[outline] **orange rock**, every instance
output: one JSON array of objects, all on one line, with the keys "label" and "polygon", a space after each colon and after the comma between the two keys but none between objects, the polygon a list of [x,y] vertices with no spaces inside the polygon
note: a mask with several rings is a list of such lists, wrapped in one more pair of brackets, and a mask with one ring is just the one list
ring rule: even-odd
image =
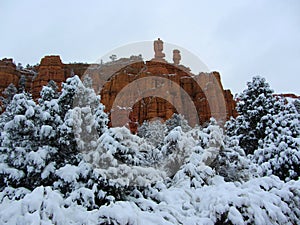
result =
[{"label": "orange rock", "polygon": [[57,84],[59,86],[66,78],[64,72],[63,64],[59,56],[45,56],[41,61],[39,66],[38,69],[38,74],[33,80],[32,85],[32,89],[31,91],[33,98],[38,98],[38,97],[43,86],[47,85],[47,84],[50,80],[54,80]]},{"label": "orange rock", "polygon": [[[137,122],[141,124],[144,120],[149,120],[160,117],[163,121],[169,119],[173,113],[183,113],[188,121],[192,121],[193,126],[199,117],[200,124],[207,122],[212,115],[223,122],[230,117],[236,115],[234,102],[231,94],[229,90],[224,91],[220,80],[220,76],[218,72],[214,72],[206,74],[203,73],[196,76],[174,65],[163,62],[153,61],[139,62],[128,65],[118,71],[105,83],[101,92],[102,102],[106,107],[106,111],[111,115],[112,126],[121,126],[126,125],[130,127],[133,132],[135,132]],[[196,109],[196,114],[188,114],[191,109],[188,104],[188,100],[192,102]],[[184,97],[186,93],[188,98]],[[164,92],[168,92],[166,96]]]},{"label": "orange rock", "polygon": [[16,66],[13,61],[13,59],[9,59],[5,58],[1,60],[0,61],[0,95],[10,83],[12,83],[17,87],[19,79],[18,70],[17,72]]},{"label": "orange rock", "polygon": [[[42,86],[46,85],[50,80],[54,80],[58,86],[68,78],[74,74],[81,76],[88,74],[93,79],[94,87],[97,93],[101,95],[101,100],[105,107],[111,118],[110,126],[120,126],[127,125],[134,133],[138,125],[144,121],[159,118],[164,121],[168,119],[175,113],[180,113],[184,115],[189,122],[193,125],[198,122],[202,124],[208,121],[211,116],[223,121],[232,116],[236,116],[235,103],[230,90],[224,90],[218,72],[202,73],[195,75],[190,72],[190,69],[182,65],[171,64],[163,60],[154,60],[143,62],[140,57],[123,58],[106,64],[92,64],[92,65],[81,63],[63,64],[59,56],[45,56],[41,61],[36,74],[26,70],[18,70],[11,59],[4,59],[0,61],[0,87],[3,91],[11,82],[17,86],[21,75],[26,75],[26,90],[32,93],[35,99],[39,97]],[[195,113],[192,112],[194,107]]]}]

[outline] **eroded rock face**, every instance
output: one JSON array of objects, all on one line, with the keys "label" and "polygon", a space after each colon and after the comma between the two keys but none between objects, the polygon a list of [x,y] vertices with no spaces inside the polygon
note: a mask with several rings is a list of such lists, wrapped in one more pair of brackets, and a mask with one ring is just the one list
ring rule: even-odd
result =
[{"label": "eroded rock face", "polygon": [[60,88],[61,83],[66,80],[66,78],[64,72],[64,66],[59,56],[45,56],[41,61],[39,66],[38,69],[38,75],[33,79],[31,92],[33,97],[36,98],[38,97],[41,90],[43,86],[47,85],[47,84],[50,80],[54,80]]},{"label": "eroded rock face", "polygon": [[[145,120],[150,120],[156,118],[167,120],[175,113],[182,113],[192,126],[198,123],[202,124],[208,121],[212,116],[224,122],[230,117],[236,115],[235,108],[235,103],[229,90],[223,90],[218,72],[206,73],[202,73],[196,76],[176,65],[157,61],[149,61],[145,62],[139,62],[128,65],[118,71],[105,83],[101,93],[102,102],[106,107],[107,112],[111,115],[111,126],[121,126],[128,125],[134,133],[136,128],[136,123],[140,124]],[[193,113],[192,105],[195,107],[196,113]]]},{"label": "eroded rock face", "polygon": [[17,88],[21,75],[26,75],[26,90],[30,92],[34,99],[38,98],[42,87],[47,84],[50,80],[54,80],[59,88],[66,79],[74,74],[79,75],[83,80],[83,75],[88,75],[92,77],[96,92],[101,95],[101,100],[105,107],[111,118],[110,126],[121,126],[126,125],[131,128],[132,132],[136,131],[137,125],[142,123],[146,120],[150,120],[158,118],[162,120],[167,120],[175,113],[182,113],[192,126],[197,123],[202,124],[208,121],[212,116],[219,120],[224,121],[232,116],[236,116],[235,105],[232,94],[229,90],[224,90],[218,72],[206,73],[201,73],[197,75],[192,74],[189,69],[181,65],[173,64],[160,60],[153,60],[144,62],[140,57],[133,57],[126,59],[120,59],[114,62],[108,63],[102,65],[96,64],[91,65],[81,63],[63,64],[59,56],[45,56],[41,61],[35,72],[24,70],[18,70],[12,59],[4,59],[0,61],[0,87],[2,91],[12,82]]},{"label": "eroded rock face", "polygon": [[18,70],[17,72],[16,66],[13,61],[13,59],[9,59],[5,58],[1,60],[0,61],[0,93],[2,93],[9,84],[12,83],[16,86],[17,86],[19,79]]},{"label": "eroded rock face", "polygon": [[38,98],[40,94],[40,92],[43,86],[47,85],[47,84],[50,80],[54,80],[56,83],[59,89],[61,88],[61,84],[69,77],[73,76],[75,74],[81,77],[85,72],[90,65],[85,63],[77,63],[63,64],[61,60],[60,56],[44,56],[46,57],[42,58],[39,66],[37,75],[32,79],[31,92],[34,99]]}]

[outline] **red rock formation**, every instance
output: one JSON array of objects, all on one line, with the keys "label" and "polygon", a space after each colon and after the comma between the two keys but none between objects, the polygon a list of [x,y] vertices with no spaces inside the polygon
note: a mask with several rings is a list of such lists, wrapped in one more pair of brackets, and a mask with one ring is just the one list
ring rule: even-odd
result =
[{"label": "red rock formation", "polygon": [[17,87],[19,79],[18,72],[16,68],[16,66],[13,61],[13,59],[9,59],[5,58],[1,60],[0,61],[0,94],[2,93],[7,86],[11,83],[12,83]]},{"label": "red rock formation", "polygon": [[17,86],[21,75],[26,75],[26,90],[30,91],[35,99],[39,97],[40,89],[52,79],[59,85],[74,73],[80,76],[87,74],[93,78],[94,86],[97,93],[101,93],[102,101],[106,107],[106,111],[112,116],[114,116],[111,125],[115,126],[128,124],[134,132],[139,124],[146,120],[158,118],[165,120],[171,117],[175,113],[180,113],[184,115],[192,125],[198,122],[201,124],[209,120],[211,116],[224,121],[231,116],[236,116],[235,105],[231,92],[228,90],[223,90],[219,73],[215,72],[196,75],[191,74],[190,70],[182,65],[171,64],[161,60],[156,60],[143,62],[140,57],[132,57],[128,59],[121,59],[101,65],[97,64],[90,65],[81,63],[63,64],[59,56],[46,56],[41,61],[37,69],[37,73],[26,70],[18,70],[11,59],[4,59],[0,61],[0,77],[2,90],[12,83]]},{"label": "red rock formation", "polygon": [[227,120],[230,119],[231,115],[233,117],[237,117],[238,115],[236,109],[236,102],[233,98],[233,96],[230,90],[224,90],[224,94],[225,100],[227,104],[226,107],[227,105],[227,110],[228,114],[227,116]]},{"label": "red rock formation", "polygon": [[279,96],[277,97],[282,97],[294,99],[297,100],[295,99],[300,99],[300,96],[298,96],[294,94],[290,93],[285,93],[287,94],[274,94],[275,97]]},{"label": "red rock formation", "polygon": [[69,77],[75,74],[79,76],[82,76],[90,66],[90,64],[84,63],[72,63],[68,64],[64,64],[63,66],[64,70],[64,77]]},{"label": "red rock formation", "polygon": [[[164,120],[169,119],[173,113],[178,113],[179,109],[186,116],[187,121],[192,121],[192,126],[199,117],[200,124],[208,121],[211,116],[213,116],[224,121],[231,116],[235,116],[235,104],[229,90],[224,91],[220,79],[219,73],[215,72],[206,74],[204,73],[195,76],[179,67],[167,63],[154,61],[147,61],[146,63],[142,62],[138,62],[126,66],[117,72],[105,83],[101,93],[102,102],[106,107],[107,112],[111,113],[113,126],[121,126],[127,124],[132,126],[133,130],[136,122],[141,123],[145,120],[149,120],[158,117]],[[190,114],[191,108],[188,104],[190,100],[196,109],[196,114]],[[184,97],[185,92],[189,98]],[[165,91],[169,94],[164,95]]]},{"label": "red rock formation", "polygon": [[33,79],[31,92],[33,97],[36,98],[38,97],[43,86],[47,85],[47,84],[50,80],[54,80],[58,85],[59,86],[66,78],[64,74],[64,70],[63,65],[59,56],[45,56],[41,61],[38,70],[38,75]]}]

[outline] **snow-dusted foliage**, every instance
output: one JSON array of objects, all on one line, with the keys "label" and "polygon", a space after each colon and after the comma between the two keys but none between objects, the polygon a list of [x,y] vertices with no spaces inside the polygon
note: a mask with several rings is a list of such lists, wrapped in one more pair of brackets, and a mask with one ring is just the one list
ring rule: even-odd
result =
[{"label": "snow-dusted foliage", "polygon": [[41,94],[41,98],[39,99],[38,100],[41,111],[40,119],[39,123],[40,127],[40,133],[39,131],[40,139],[41,143],[44,145],[57,146],[58,132],[58,128],[63,122],[61,117],[60,116],[60,111],[58,103],[56,88],[54,87],[48,86],[44,86],[42,89]]},{"label": "snow-dusted foliage", "polygon": [[96,149],[96,144],[97,140],[107,129],[108,117],[104,110],[104,105],[100,101],[100,96],[95,94],[94,90],[92,88],[92,80],[86,75],[84,82],[86,86],[81,82],[77,76],[71,78],[77,80],[78,79],[76,92],[74,96],[72,108],[70,114],[73,121],[72,125],[75,138],[77,146],[80,149],[78,150],[87,152],[92,151]]},{"label": "snow-dusted foliage", "polygon": [[174,129],[175,127],[180,126],[183,131],[186,132],[190,130],[191,130],[191,128],[188,124],[188,121],[180,114],[178,114],[174,113],[171,118],[167,120],[165,124],[166,124],[167,130],[170,131]]},{"label": "snow-dusted foliage", "polygon": [[103,177],[109,179],[110,185],[116,186],[127,192],[135,186],[144,186],[156,181],[161,180],[165,177],[165,173],[159,170],[153,166],[154,162],[155,154],[158,154],[145,140],[135,135],[131,134],[127,128],[124,127],[120,128],[111,128],[99,138],[97,150],[85,155],[86,160],[93,164],[97,172]]},{"label": "snow-dusted foliage", "polygon": [[[238,144],[236,137],[230,137],[223,134],[223,130],[217,125],[217,121],[212,118],[207,126],[203,129],[203,133],[207,135],[205,137],[206,143],[206,148],[209,147],[210,149],[213,147],[217,149],[217,153],[216,158],[212,161],[211,166],[215,169],[216,173],[223,176],[226,181],[235,181],[248,180],[252,176],[256,175],[254,168],[249,166],[250,162],[246,155],[244,151]],[[205,146],[202,142],[202,146]]]},{"label": "snow-dusted foliage", "polygon": [[262,118],[263,126],[266,127],[265,131],[266,137],[261,141],[260,146],[254,153],[253,160],[260,165],[263,175],[269,175],[274,174],[284,180],[298,179],[300,175],[300,140],[299,142],[300,134],[300,116],[293,105],[284,101],[284,98],[276,102],[273,109],[279,113],[272,115],[267,115]]},{"label": "snow-dusted foliage", "polygon": [[239,140],[239,144],[244,150],[248,154],[252,154],[258,147],[259,140],[262,140],[265,136],[265,128],[260,126],[261,121],[262,117],[266,116],[272,112],[275,99],[272,94],[273,94],[273,90],[271,90],[269,84],[265,80],[265,79],[259,76],[255,76],[252,81],[247,83],[247,88],[241,94],[237,96],[237,111],[239,115],[237,118],[233,119],[227,123],[227,134],[231,136],[237,136]]},{"label": "snow-dusted foliage", "polygon": [[161,151],[163,155],[163,159],[164,163],[162,163],[163,166],[165,171],[170,175],[168,176],[173,176],[180,168],[186,161],[188,157],[192,152],[192,149],[195,144],[195,140],[189,135],[183,132],[180,126],[179,126],[172,129],[166,137],[165,136],[164,144],[161,149]]},{"label": "snow-dusted foliage", "polygon": [[295,107],[273,98],[272,93],[263,78],[256,77],[248,85],[248,90],[243,92],[238,103],[239,116],[228,124],[227,132],[213,119],[204,127],[190,128],[180,115],[173,116],[166,124],[160,122],[144,123],[139,130],[139,136],[131,134],[126,127],[107,128],[108,118],[98,96],[93,92],[91,79],[86,77],[83,83],[77,76],[73,76],[64,83],[60,94],[52,81],[42,89],[40,98],[36,103],[26,94],[16,94],[0,117],[0,224],[116,224],[120,225],[159,224],[249,225],[276,224],[300,224],[299,137],[299,114],[295,112]]},{"label": "snow-dusted foliage", "polygon": [[276,98],[272,95],[273,92],[263,78],[259,77],[254,77],[252,82],[248,82],[248,87],[238,98],[237,108],[239,116],[227,123],[227,132],[230,142],[238,141],[240,147],[248,154],[248,158],[258,165],[257,172],[263,175],[275,175],[283,180],[298,179],[300,171],[299,169],[300,161],[300,148],[299,141],[300,135],[299,114],[293,104],[289,103],[286,99]]},{"label": "snow-dusted foliage", "polygon": [[299,189],[297,189],[300,181],[295,181],[288,183],[284,183],[275,177],[270,177],[256,178],[249,181],[241,183],[237,182],[225,182],[221,176],[213,176],[208,180],[208,184],[205,184],[198,188],[190,188],[188,183],[183,180],[178,181],[169,188],[163,185],[159,185],[149,190],[150,191],[146,194],[160,203],[156,204],[140,199],[137,201],[140,207],[149,208],[155,212],[163,213],[167,221],[173,224],[268,224],[297,224],[299,221]]},{"label": "snow-dusted foliage", "polygon": [[293,103],[298,113],[300,114],[300,100],[296,99],[298,100],[295,100]]},{"label": "snow-dusted foliage", "polygon": [[[97,96],[91,87],[85,87],[77,75],[68,79],[66,83],[63,86],[62,92],[58,100],[60,108],[64,121],[59,127],[59,143],[61,147],[66,150],[66,154],[76,151],[85,152],[95,151],[96,147],[96,143],[99,136],[107,130],[108,116],[104,111],[104,107],[102,103],[100,103],[100,96]],[[63,110],[66,113],[62,113]]]},{"label": "snow-dusted foliage", "polygon": [[62,84],[62,91],[58,99],[58,104],[60,108],[60,115],[63,119],[69,109],[72,109],[74,104],[73,104],[76,93],[78,89],[78,86],[83,86],[81,81],[78,76],[74,76],[67,79],[65,83]]},{"label": "snow-dusted foliage", "polygon": [[159,120],[155,120],[150,122],[146,121],[138,128],[138,134],[139,136],[144,138],[151,144],[155,147],[160,147],[162,144],[164,140],[166,132],[166,125],[160,121]]},{"label": "snow-dusted foliage", "polygon": [[1,171],[2,176],[0,182],[6,185],[18,186],[22,184],[24,187],[28,187],[33,183],[39,183],[39,180],[32,180],[30,176],[34,176],[41,170],[44,165],[43,161],[47,154],[47,153],[39,149],[37,135],[38,130],[36,124],[40,113],[39,108],[32,99],[25,94],[16,94],[7,108],[4,116],[6,123],[1,133],[1,145],[0,149]]},{"label": "snow-dusted foliage", "polygon": [[116,201],[93,210],[88,210],[85,206],[77,204],[72,199],[77,196],[81,195],[81,199],[93,203],[91,192],[81,188],[69,198],[64,198],[60,192],[54,190],[50,187],[39,187],[30,192],[26,190],[9,188],[5,189],[6,196],[0,195],[1,204],[0,219],[1,224],[119,224],[190,224],[194,225],[199,224],[239,224],[243,225],[258,224],[291,224],[299,224],[299,181],[284,183],[275,177],[256,178],[250,181],[243,183],[224,182],[223,178],[215,175],[208,185],[204,185],[199,188],[191,188],[182,180],[173,184],[172,188],[160,183],[142,193],[138,191],[128,201]]},{"label": "snow-dusted foliage", "polygon": [[2,92],[3,96],[0,97],[1,104],[2,110],[6,108],[12,100],[13,96],[17,93],[17,89],[14,85],[14,84],[11,83],[6,89]]}]

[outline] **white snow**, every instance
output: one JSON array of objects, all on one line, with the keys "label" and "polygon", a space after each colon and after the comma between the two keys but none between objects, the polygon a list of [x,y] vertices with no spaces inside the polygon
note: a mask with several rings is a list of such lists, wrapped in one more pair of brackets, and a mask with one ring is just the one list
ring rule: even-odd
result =
[{"label": "white snow", "polygon": [[[246,157],[244,150],[239,145],[239,137],[228,137],[212,118],[207,127],[190,128],[179,116],[165,124],[157,122],[143,126],[141,137],[131,134],[127,128],[107,128],[108,118],[99,102],[100,98],[89,88],[85,88],[78,76],[73,76],[64,83],[60,99],[77,90],[77,105],[68,110],[65,115],[60,115],[61,106],[56,99],[44,101],[42,107],[19,93],[13,100],[15,105],[8,118],[1,117],[5,122],[0,121],[2,128],[0,138],[0,182],[0,224],[52,224],[61,225],[88,224],[152,225],[161,224],[209,225],[229,223],[239,225],[250,224],[291,225],[300,224],[300,179],[281,179],[273,175],[275,169],[280,170],[289,166],[288,173],[292,176],[298,176],[294,165],[299,165],[300,154],[299,119],[287,108],[276,116],[266,113],[256,127],[262,127],[266,122],[267,126],[264,132],[267,137],[259,142],[259,147],[252,156]],[[252,117],[264,110],[265,93],[259,94],[251,103],[245,92],[240,107],[250,103],[251,108],[248,112]],[[77,142],[76,149],[67,149],[63,160],[56,154],[65,151],[49,138],[56,137],[59,144],[64,144],[64,148],[68,148],[73,134]],[[256,77],[253,82],[248,84],[249,89],[261,90],[262,78]],[[67,154],[72,154],[79,149],[83,151],[76,155],[78,161],[72,165]],[[242,117],[241,128],[247,128],[251,121],[245,121]],[[44,88],[45,96],[50,89]],[[90,106],[94,104],[96,109]]]},{"label": "white snow", "polygon": [[74,181],[79,178],[78,171],[78,167],[68,164],[63,167],[57,170],[56,171],[55,173],[61,178],[65,181],[70,183],[70,182]]}]

